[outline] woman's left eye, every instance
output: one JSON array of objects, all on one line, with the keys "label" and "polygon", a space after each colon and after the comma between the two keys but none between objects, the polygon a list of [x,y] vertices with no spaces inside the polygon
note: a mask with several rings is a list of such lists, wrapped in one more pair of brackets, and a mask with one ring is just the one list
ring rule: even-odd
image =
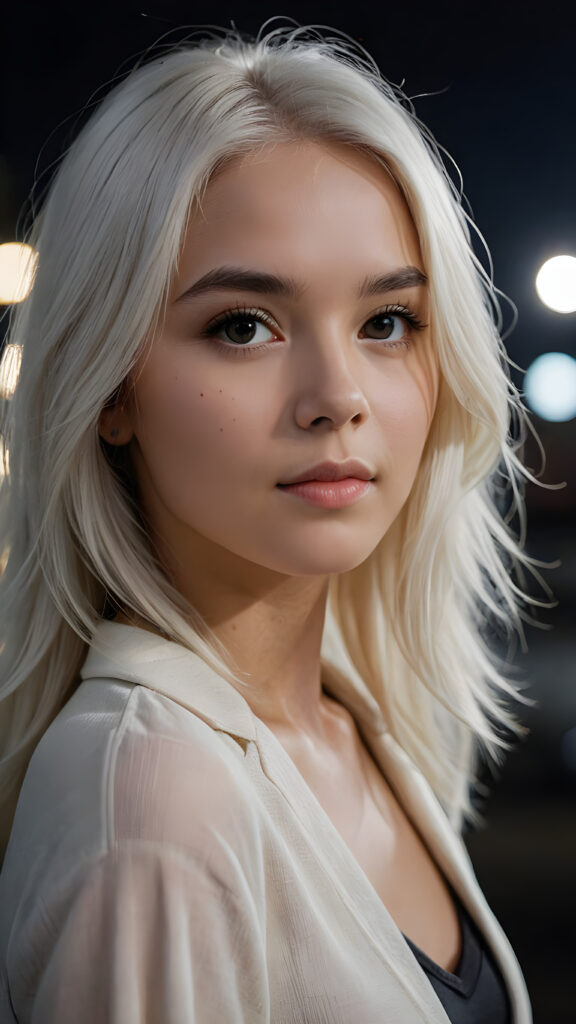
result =
[{"label": "woman's left eye", "polygon": [[376,315],[366,322],[363,328],[363,336],[377,340],[384,340],[393,342],[397,341],[399,342],[405,339],[407,331],[407,318],[398,314],[394,314],[386,312]]}]

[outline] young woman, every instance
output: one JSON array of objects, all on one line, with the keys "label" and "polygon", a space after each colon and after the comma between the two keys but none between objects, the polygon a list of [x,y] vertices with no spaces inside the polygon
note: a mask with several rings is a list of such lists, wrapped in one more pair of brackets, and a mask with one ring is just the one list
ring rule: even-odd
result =
[{"label": "young woman", "polygon": [[401,97],[353,47],[298,29],[247,42],[232,34],[172,50],[133,71],[102,103],[64,157],[29,239],[40,255],[33,291],[14,316],[11,339],[23,345],[21,376],[2,425],[9,461],[4,482],[1,689],[5,858],[0,887],[1,1020],[22,1022],[103,1024],[306,1024],[529,1023],[532,1015],[520,968],[477,883],[459,833],[473,816],[470,793],[479,749],[496,755],[504,728],[517,727],[502,698],[515,692],[482,639],[486,623],[519,625],[521,599],[508,570],[524,557],[497,507],[507,481],[517,499],[521,469],[511,434],[523,411],[506,372],[492,287],[472,253],[465,215],[432,142]]}]

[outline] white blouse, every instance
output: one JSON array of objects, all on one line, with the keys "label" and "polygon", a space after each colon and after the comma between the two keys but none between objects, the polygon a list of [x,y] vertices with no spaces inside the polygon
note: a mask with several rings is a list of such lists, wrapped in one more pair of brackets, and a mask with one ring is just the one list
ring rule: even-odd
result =
[{"label": "white blouse", "polygon": [[[8,1024],[318,1024],[448,1024],[448,1018],[427,977],[364,871],[274,734],[254,715],[244,697],[194,653],[136,627],[102,621],[83,667],[81,684],[37,746],[25,780],[0,881],[0,1022]],[[466,851],[421,773],[388,733],[375,700],[331,666],[323,664],[325,688],[352,713],[367,746],[436,861],[489,943],[509,991],[515,1024],[530,1024],[532,1018],[526,989],[515,955],[480,891]]]}]

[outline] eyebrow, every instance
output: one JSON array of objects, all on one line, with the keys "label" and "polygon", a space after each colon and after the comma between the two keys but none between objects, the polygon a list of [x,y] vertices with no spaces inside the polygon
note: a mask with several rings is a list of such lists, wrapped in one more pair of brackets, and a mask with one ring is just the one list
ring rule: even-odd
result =
[{"label": "eyebrow", "polygon": [[[292,278],[286,278],[267,273],[240,268],[224,266],[210,271],[188,288],[175,300],[174,304],[189,301],[200,295],[213,290],[236,290],[297,298],[304,292],[305,286]],[[413,266],[405,266],[381,275],[367,277],[360,286],[359,297],[364,298],[391,291],[425,285],[428,279],[424,272]]]},{"label": "eyebrow", "polygon": [[426,285],[429,281],[425,273],[415,266],[406,266],[384,274],[366,278],[360,288],[358,297],[363,298],[390,291]]}]

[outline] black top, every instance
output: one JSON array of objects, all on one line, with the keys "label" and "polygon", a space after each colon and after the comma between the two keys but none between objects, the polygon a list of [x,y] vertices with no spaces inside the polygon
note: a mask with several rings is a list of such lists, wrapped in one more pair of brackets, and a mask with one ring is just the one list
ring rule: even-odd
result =
[{"label": "black top", "polygon": [[502,976],[483,937],[454,892],[454,902],[458,913],[462,935],[462,948],[460,960],[453,974],[448,972],[434,962],[408,938],[404,936],[414,955],[429,979],[452,1024],[506,1024],[511,1024],[512,1019],[509,998]]}]

